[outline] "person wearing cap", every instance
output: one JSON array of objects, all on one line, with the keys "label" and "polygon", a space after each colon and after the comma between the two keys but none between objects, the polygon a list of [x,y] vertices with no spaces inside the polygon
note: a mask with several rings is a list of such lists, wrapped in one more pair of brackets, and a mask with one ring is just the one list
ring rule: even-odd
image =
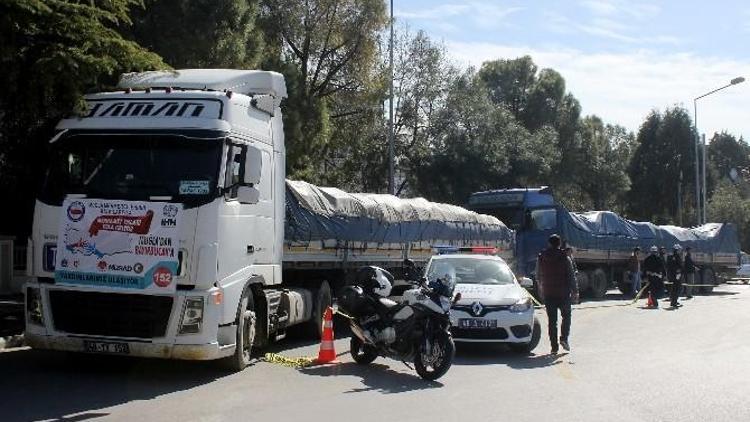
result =
[{"label": "person wearing cap", "polygon": [[692,284],[694,284],[696,269],[697,268],[692,258],[691,252],[691,248],[689,246],[685,248],[684,269],[685,278],[684,280],[685,286],[685,291],[686,299],[692,299]]},{"label": "person wearing cap", "polygon": [[[575,276],[575,271],[572,261],[561,248],[561,240],[558,235],[554,234],[548,238],[548,248],[541,252],[537,259],[537,279],[541,295],[544,299],[548,320],[548,333],[550,341],[552,354],[556,354],[560,345],[564,350],[570,351],[569,338],[571,319],[571,303],[578,301],[578,288]],[[562,318],[560,338],[558,342],[557,319],[558,311]]]},{"label": "person wearing cap", "polygon": [[663,277],[661,280],[661,286],[660,297],[663,295],[669,296],[669,293],[667,289],[667,285],[665,284],[667,271],[666,272],[667,258],[666,251],[666,247],[662,246],[659,249],[659,257],[660,257],[663,269],[662,273]]},{"label": "person wearing cap", "polygon": [[681,247],[678,243],[673,246],[673,252],[667,259],[667,275],[671,285],[669,290],[670,306],[673,308],[677,308],[681,306],[678,302],[679,294],[681,290],[681,282],[683,263],[681,253]]},{"label": "person wearing cap", "polygon": [[632,287],[633,295],[636,296],[640,290],[642,281],[641,274],[640,251],[640,247],[634,247],[628,262],[628,270],[630,274],[630,279]]},{"label": "person wearing cap", "polygon": [[650,248],[650,255],[643,261],[643,271],[649,282],[649,294],[652,296],[655,308],[658,308],[658,301],[664,289],[663,284],[663,280],[665,273],[665,268],[664,263],[659,254],[659,248],[655,245]]}]

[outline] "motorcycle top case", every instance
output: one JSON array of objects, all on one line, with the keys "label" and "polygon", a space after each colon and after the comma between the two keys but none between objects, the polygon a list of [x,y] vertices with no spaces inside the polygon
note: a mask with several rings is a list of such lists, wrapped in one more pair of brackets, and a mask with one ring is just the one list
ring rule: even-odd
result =
[{"label": "motorcycle top case", "polygon": [[376,313],[376,308],[373,299],[366,295],[361,286],[347,286],[342,289],[338,299],[338,304],[340,309],[347,314],[353,317],[359,317],[369,315]]}]

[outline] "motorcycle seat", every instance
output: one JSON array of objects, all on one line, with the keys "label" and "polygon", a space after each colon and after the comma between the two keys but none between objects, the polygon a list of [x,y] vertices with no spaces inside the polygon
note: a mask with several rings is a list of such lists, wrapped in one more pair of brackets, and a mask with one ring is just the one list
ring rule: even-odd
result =
[{"label": "motorcycle seat", "polygon": [[398,305],[398,303],[390,299],[386,298],[379,298],[379,302],[385,307],[389,309],[394,307]]}]

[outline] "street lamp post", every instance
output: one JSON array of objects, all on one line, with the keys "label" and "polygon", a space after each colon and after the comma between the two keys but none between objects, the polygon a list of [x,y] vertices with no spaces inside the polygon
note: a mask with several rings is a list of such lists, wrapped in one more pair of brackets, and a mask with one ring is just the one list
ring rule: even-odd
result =
[{"label": "street lamp post", "polygon": [[388,154],[389,166],[389,192],[391,195],[395,195],[395,176],[394,153],[394,140],[395,136],[394,129],[394,69],[393,61],[394,55],[394,43],[393,0],[390,0],[390,38],[389,47],[390,81],[389,114]]},{"label": "street lamp post", "polygon": [[[736,85],[745,81],[745,77],[736,77],[729,82],[731,83],[694,98],[694,109],[695,153],[695,174],[696,210],[697,224],[699,225],[706,222],[706,207],[705,172],[705,165],[706,155],[705,140],[703,147],[703,187],[700,189],[699,160],[699,143],[700,137],[697,124],[697,100],[708,96],[733,85]],[[701,208],[701,198],[703,206]]]}]

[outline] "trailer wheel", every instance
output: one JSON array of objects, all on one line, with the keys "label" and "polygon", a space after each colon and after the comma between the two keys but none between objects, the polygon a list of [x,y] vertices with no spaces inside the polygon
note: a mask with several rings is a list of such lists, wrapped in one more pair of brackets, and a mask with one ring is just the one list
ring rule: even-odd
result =
[{"label": "trailer wheel", "polygon": [[608,290],[608,284],[607,277],[605,273],[601,268],[597,268],[591,275],[591,286],[592,294],[593,298],[598,299],[602,299],[606,294]]},{"label": "trailer wheel", "polygon": [[579,292],[587,292],[591,286],[591,280],[589,272],[583,271],[579,271],[577,275],[577,279],[579,290]]},{"label": "trailer wheel", "polygon": [[223,362],[228,369],[235,372],[243,371],[250,363],[252,351],[252,347],[255,340],[256,326],[256,317],[252,292],[248,287],[241,297],[238,311],[237,324],[236,345],[234,354],[225,358]]},{"label": "trailer wheel", "polygon": [[313,305],[313,310],[311,320],[306,323],[305,332],[305,336],[314,339],[320,339],[322,335],[323,326],[322,328],[323,317],[326,309],[332,305],[332,294],[330,286],[327,281],[322,281],[315,295],[315,302]]},{"label": "trailer wheel", "polygon": [[708,294],[712,293],[714,286],[716,285],[715,274],[712,268],[707,268],[701,271],[701,284],[708,285],[712,286],[705,286],[700,288],[700,293]]}]

